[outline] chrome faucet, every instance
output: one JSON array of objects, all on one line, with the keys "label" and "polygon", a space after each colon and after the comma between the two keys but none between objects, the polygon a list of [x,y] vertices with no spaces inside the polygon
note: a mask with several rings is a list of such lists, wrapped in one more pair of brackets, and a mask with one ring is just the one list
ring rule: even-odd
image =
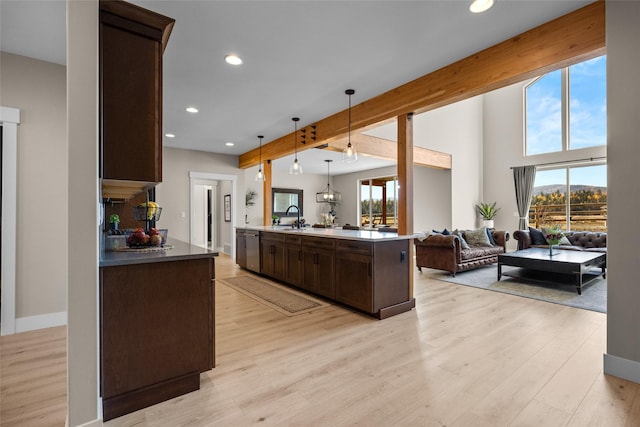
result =
[{"label": "chrome faucet", "polygon": [[[295,208],[297,211],[297,228],[300,229],[301,227],[300,216],[300,212],[299,208],[295,205],[291,205],[286,209],[285,214],[286,215],[288,215],[291,208]],[[295,226],[294,227],[295,229]]]}]

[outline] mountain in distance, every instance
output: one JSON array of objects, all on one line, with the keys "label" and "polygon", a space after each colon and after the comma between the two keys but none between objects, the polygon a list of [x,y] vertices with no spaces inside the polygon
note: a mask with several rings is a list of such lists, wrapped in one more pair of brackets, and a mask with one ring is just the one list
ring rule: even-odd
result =
[{"label": "mountain in distance", "polygon": [[[566,185],[560,184],[553,184],[549,185],[546,185],[534,187],[533,191],[533,195],[546,194],[550,194],[558,191],[562,192],[566,191]],[[579,191],[590,190],[594,192],[594,193],[600,190],[605,194],[607,193],[607,187],[600,186],[582,185],[572,185],[571,188],[573,192]]]}]

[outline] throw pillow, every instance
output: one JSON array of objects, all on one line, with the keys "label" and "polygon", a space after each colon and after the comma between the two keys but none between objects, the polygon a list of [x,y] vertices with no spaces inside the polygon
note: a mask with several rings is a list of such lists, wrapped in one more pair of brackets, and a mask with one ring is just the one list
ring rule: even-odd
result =
[{"label": "throw pillow", "polygon": [[[565,245],[572,246],[571,242],[569,241],[567,237],[563,235],[560,240],[559,243],[559,245]],[[550,234],[551,231],[548,229],[544,227],[542,227],[542,231],[541,234],[543,234],[543,239],[545,235]],[[549,244],[545,237],[545,243],[543,244]]]},{"label": "throw pillow", "polygon": [[445,228],[443,231],[439,231],[434,229],[431,231],[434,233],[445,235],[450,235],[451,233],[450,231]]},{"label": "throw pillow", "polygon": [[533,246],[534,245],[545,245],[548,243],[547,242],[544,236],[543,232],[532,227],[529,227],[529,230]]},{"label": "throw pillow", "polygon": [[462,233],[465,239],[470,247],[491,247],[492,245],[488,238],[487,234],[484,227],[472,230],[466,230]]},{"label": "throw pillow", "polygon": [[458,236],[459,239],[461,244],[461,249],[470,249],[470,247],[468,243],[466,241],[463,236],[463,232],[462,232],[457,229],[450,234],[457,236]]},{"label": "throw pillow", "polygon": [[492,235],[492,231],[487,227],[484,227],[487,234],[487,236],[492,246],[496,246],[496,243]]}]

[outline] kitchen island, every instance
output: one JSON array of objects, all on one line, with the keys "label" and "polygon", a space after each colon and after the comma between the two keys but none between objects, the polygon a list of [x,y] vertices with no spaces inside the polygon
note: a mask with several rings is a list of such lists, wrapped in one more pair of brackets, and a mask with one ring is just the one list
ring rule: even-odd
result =
[{"label": "kitchen island", "polygon": [[[306,227],[299,229],[282,226],[248,226],[236,229],[237,251],[236,260],[241,267],[250,269],[270,278],[323,297],[382,319],[411,310],[415,305],[415,300],[411,294],[410,275],[411,242],[415,235],[399,235],[394,232],[383,232],[372,230],[344,230],[337,228],[318,228]],[[259,232],[259,271],[249,267],[251,255],[247,249],[251,244],[247,238]]]},{"label": "kitchen island", "polygon": [[169,238],[165,249],[152,248],[135,251],[102,251],[100,258],[100,387],[105,421],[198,389],[200,382],[200,373],[215,367],[214,328],[214,283],[215,275],[214,258],[218,253]]}]

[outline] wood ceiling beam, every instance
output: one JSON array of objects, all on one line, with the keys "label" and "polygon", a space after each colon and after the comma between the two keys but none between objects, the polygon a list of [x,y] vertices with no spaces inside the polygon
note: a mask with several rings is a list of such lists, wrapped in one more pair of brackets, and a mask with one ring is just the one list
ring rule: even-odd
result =
[{"label": "wood ceiling beam", "polygon": [[[352,107],[352,132],[404,114],[424,112],[510,85],[564,67],[602,55],[606,52],[605,39],[605,1],[599,0],[582,8],[525,32]],[[306,142],[301,144],[302,133],[298,133],[298,151],[303,151],[339,139],[347,134],[348,111],[345,110],[302,128]],[[290,133],[263,145],[263,158],[273,160],[294,153],[294,136]],[[239,158],[239,168],[247,168],[259,164],[259,148],[243,153]]]},{"label": "wood ceiling beam", "polygon": [[[398,144],[394,141],[363,134],[351,134],[351,141],[359,154],[387,160],[397,161],[398,148]],[[452,155],[416,146],[413,146],[413,159],[414,165],[422,166],[440,169],[451,169],[452,159]],[[328,143],[327,149],[333,151],[340,152],[344,150],[348,143],[348,138],[342,138]]]}]

